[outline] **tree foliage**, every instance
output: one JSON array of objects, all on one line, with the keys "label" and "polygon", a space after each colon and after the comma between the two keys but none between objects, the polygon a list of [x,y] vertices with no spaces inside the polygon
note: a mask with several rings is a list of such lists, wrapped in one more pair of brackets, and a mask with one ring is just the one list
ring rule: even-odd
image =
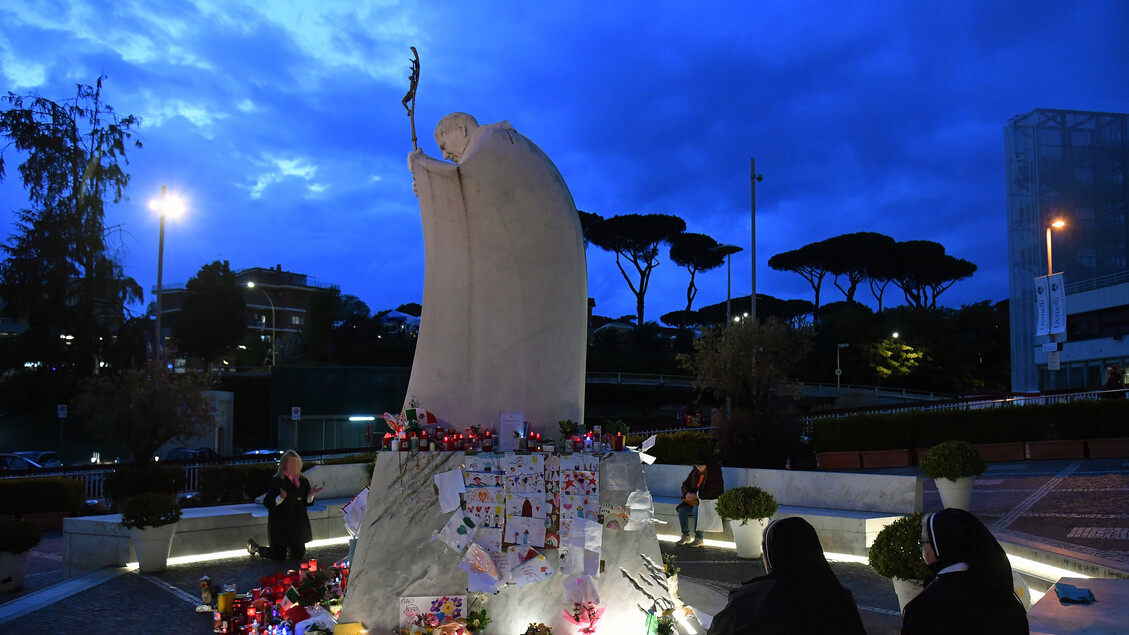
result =
[{"label": "tree foliage", "polygon": [[[637,305],[637,325],[644,324],[644,302],[652,271],[657,264],[660,246],[671,242],[686,229],[685,221],[677,216],[659,214],[629,214],[612,217],[594,224],[586,231],[588,240],[602,249],[616,253],[616,265],[636,297]],[[624,268],[623,260],[627,260],[634,266],[637,279],[637,284]]]},{"label": "tree foliage", "polygon": [[[833,237],[818,243],[828,272],[835,276],[834,285],[844,293],[846,301],[853,302],[857,286],[866,279],[873,268],[872,264],[880,254],[892,252],[896,242],[888,236],[873,232],[858,232]],[[846,288],[840,284],[840,277],[845,278]]]},{"label": "tree foliage", "polygon": [[690,275],[687,291],[687,301],[686,312],[692,311],[692,304],[698,290],[695,283],[697,273],[709,271],[717,268],[724,264],[726,256],[718,249],[721,245],[713,238],[703,234],[686,232],[675,237],[671,244],[669,254],[672,261],[686,269]]},{"label": "tree foliage", "polygon": [[772,391],[782,394],[789,393],[805,358],[812,346],[812,332],[808,327],[795,328],[776,318],[770,317],[763,321],[748,319],[731,325],[724,329],[711,329],[695,342],[693,354],[678,356],[682,367],[696,375],[695,387],[711,391],[718,399],[730,398],[734,407],[740,407],[762,413],[768,410]]},{"label": "tree foliage", "polygon": [[977,269],[976,265],[965,260],[946,254],[943,245],[930,241],[908,241],[897,244],[898,257],[901,267],[899,273],[890,280],[903,291],[907,303],[915,307],[935,309],[938,296],[952,286],[955,282],[972,276]]},{"label": "tree foliage", "polygon": [[245,292],[238,284],[236,276],[226,261],[216,261],[202,267],[196,275],[188,281],[181,309],[177,314],[172,329],[173,338],[178,348],[185,354],[201,358],[206,365],[232,350],[243,338],[247,330]]},{"label": "tree foliage", "polygon": [[109,442],[126,444],[136,463],[147,463],[163,444],[180,437],[194,437],[209,431],[215,422],[210,403],[204,393],[212,387],[212,381],[204,375],[192,373],[184,374],[168,372],[159,362],[153,362],[140,369],[132,369],[88,379],[75,401],[75,413],[91,430],[93,434]]},{"label": "tree foliage", "polygon": [[774,255],[768,261],[769,268],[779,271],[789,271],[799,274],[808,281],[814,291],[814,311],[818,312],[820,304],[820,296],[822,281],[829,271],[818,243],[813,243],[798,249]]},{"label": "tree foliage", "polygon": [[10,93],[0,99],[9,105],[0,115],[0,134],[9,142],[0,152],[0,181],[5,177],[5,151],[13,149],[25,158],[18,169],[32,207],[17,212],[16,232],[3,247],[8,257],[0,268],[0,288],[9,316],[28,322],[29,328],[19,337],[25,358],[56,366],[72,366],[81,377],[93,373],[123,315],[125,304],[142,299],[142,287],[124,275],[121,265],[107,247],[108,229],[104,222],[106,202],[120,202],[130,178],[125,171],[127,145],[142,146],[131,138],[139,120],[131,115],[120,119],[112,107],[101,101],[102,76],[93,87],[79,84],[75,99],[58,102],[33,94],[22,96]]},{"label": "tree foliage", "polygon": [[375,340],[377,333],[371,323],[371,313],[369,307],[356,296],[341,293],[338,287],[319,289],[311,298],[301,333],[305,351],[305,359],[312,363],[324,363],[333,361],[334,350],[355,343],[357,333],[370,334]]},{"label": "tree foliage", "polygon": [[815,295],[815,310],[819,310],[822,281],[829,272],[835,276],[834,283],[848,302],[854,302],[857,287],[866,280],[882,311],[885,289],[891,283],[901,289],[907,303],[914,307],[934,309],[938,296],[958,281],[970,277],[977,269],[975,264],[946,254],[943,245],[929,241],[913,241],[897,242],[887,236],[872,232],[859,232],[834,237],[806,245],[798,249],[778,254],[769,259],[768,265],[775,270],[795,272],[805,278],[812,287]]}]

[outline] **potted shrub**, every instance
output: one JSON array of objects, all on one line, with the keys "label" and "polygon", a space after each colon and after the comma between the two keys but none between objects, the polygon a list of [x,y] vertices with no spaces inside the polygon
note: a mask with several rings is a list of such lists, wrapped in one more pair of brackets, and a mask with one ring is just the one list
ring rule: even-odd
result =
[{"label": "potted shrub", "polygon": [[902,611],[908,602],[922,590],[924,581],[930,573],[924,561],[919,543],[921,536],[924,513],[919,513],[896,520],[881,530],[870,547],[868,555],[869,564],[877,573],[892,580]]},{"label": "potted shrub", "polygon": [[134,497],[129,500],[122,515],[121,524],[130,529],[134,548],[138,558],[139,568],[141,572],[157,572],[165,569],[177,523],[181,516],[181,509],[169,495],[152,492],[148,492]]},{"label": "potted shrub", "polygon": [[717,502],[717,512],[724,519],[741,522],[731,522],[730,525],[736,545],[738,558],[761,558],[761,538],[767,520],[777,511],[778,505],[771,494],[756,486],[743,486],[727,490],[720,495]]},{"label": "potted shrub", "polygon": [[24,587],[30,550],[41,542],[41,533],[36,524],[25,519],[3,518],[0,522],[0,594],[18,591]]},{"label": "potted shrub", "polygon": [[944,507],[959,508],[968,511],[970,507],[972,485],[975,477],[987,470],[987,463],[982,454],[968,442],[960,440],[954,440],[937,444],[927,452],[920,462],[920,466],[925,475],[935,481]]}]

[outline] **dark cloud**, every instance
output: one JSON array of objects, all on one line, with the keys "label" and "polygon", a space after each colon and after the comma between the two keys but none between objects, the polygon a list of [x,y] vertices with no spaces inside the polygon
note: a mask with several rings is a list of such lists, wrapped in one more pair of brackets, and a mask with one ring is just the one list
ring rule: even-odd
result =
[{"label": "dark cloud", "polygon": [[[1079,3],[962,1],[945,5],[721,2],[692,8],[648,3],[569,5],[490,3],[464,7],[297,6],[300,16],[267,14],[255,3],[170,2],[154,7],[100,0],[45,9],[1,9],[0,76],[17,93],[32,89],[57,99],[73,96],[73,83],[109,74],[105,98],[121,112],[142,115],[145,150],[131,154],[132,200],[110,212],[132,235],[127,270],[149,288],[155,278],[155,223],[143,205],[164,183],[187,192],[192,214],[167,232],[166,279],[184,281],[212,259],[229,259],[236,268],[279,265],[336,285],[378,310],[422,299],[422,233],[405,160],[411,146],[409,121],[400,102],[407,87],[409,46],[417,46],[423,65],[416,122],[420,146],[434,156],[433,126],[447,111],[466,110],[484,123],[507,120],[541,146],[562,170],[579,208],[604,215],[656,212],[682,215],[691,229],[746,249],[732,258],[734,295],[749,293],[750,156],[766,179],[757,188],[757,291],[810,300],[811,291],[800,277],[769,270],[768,257],[836,234],[876,230],[901,240],[934,239],[981,269],[941,297],[949,305],[1007,297],[1003,128],[1009,118],[1042,107],[1125,111],[1129,102],[1124,32],[1129,6],[1117,1]],[[632,314],[635,302],[609,255],[589,249],[589,287],[601,315]],[[646,312],[653,318],[684,305],[686,273],[668,261],[656,270]],[[725,268],[698,277],[700,305],[725,298]],[[0,207],[5,213],[24,204],[12,171],[0,188]]]}]

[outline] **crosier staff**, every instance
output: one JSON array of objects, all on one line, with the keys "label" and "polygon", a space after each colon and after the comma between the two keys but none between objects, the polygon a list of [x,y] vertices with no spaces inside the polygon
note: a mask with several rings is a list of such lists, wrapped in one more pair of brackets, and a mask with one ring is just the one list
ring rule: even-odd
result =
[{"label": "crosier staff", "polygon": [[402,101],[403,104],[411,121],[411,126],[413,149],[418,149],[414,118],[415,110],[415,97],[419,79],[420,67],[418,53],[415,47],[410,47],[414,57],[412,61],[412,71],[409,77],[410,83],[409,89]]}]

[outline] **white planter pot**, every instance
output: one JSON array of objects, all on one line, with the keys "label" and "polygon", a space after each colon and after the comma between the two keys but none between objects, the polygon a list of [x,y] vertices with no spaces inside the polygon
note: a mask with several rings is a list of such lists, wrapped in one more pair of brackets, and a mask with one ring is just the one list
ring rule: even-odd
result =
[{"label": "white planter pot", "polygon": [[30,554],[30,550],[17,554],[6,552],[0,552],[0,594],[18,591],[24,588]]},{"label": "white planter pot", "polygon": [[737,556],[741,558],[754,559],[762,557],[762,538],[766,519],[750,519],[743,525],[741,520],[729,520],[730,526],[736,545]]},{"label": "white planter pot", "polygon": [[923,582],[915,580],[906,580],[898,578],[892,578],[892,580],[899,604],[900,610],[904,612],[905,605],[923,591]]},{"label": "white planter pot", "polygon": [[130,528],[134,550],[138,559],[140,572],[155,572],[165,570],[176,528],[176,522],[164,526],[141,528]]},{"label": "white planter pot", "polygon": [[955,508],[970,511],[970,506],[974,476],[966,476],[955,481],[939,478],[935,480],[944,508]]}]

